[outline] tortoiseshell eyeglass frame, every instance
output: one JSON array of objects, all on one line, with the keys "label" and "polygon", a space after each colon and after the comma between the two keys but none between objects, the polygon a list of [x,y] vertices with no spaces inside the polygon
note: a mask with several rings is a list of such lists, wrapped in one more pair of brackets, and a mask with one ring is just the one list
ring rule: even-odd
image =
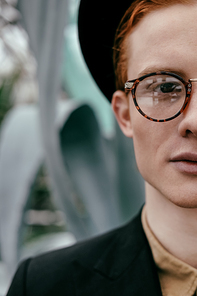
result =
[{"label": "tortoiseshell eyeglass frame", "polygon": [[[174,73],[169,72],[165,71],[158,71],[160,72],[155,72],[145,75],[133,80],[128,80],[125,84],[125,91],[126,93],[131,92],[135,106],[139,113],[143,116],[149,120],[156,122],[166,122],[171,120],[179,116],[185,109],[188,104],[189,100],[190,101],[192,89],[192,82],[197,82],[197,78],[191,79],[190,79],[187,81],[186,81],[180,76]],[[185,99],[183,105],[179,111],[174,115],[171,117],[164,119],[157,119],[150,117],[143,112],[139,106],[136,99],[136,89],[139,83],[144,79],[151,76],[155,76],[156,75],[168,75],[174,77],[178,79],[182,82],[185,87],[186,93]]]}]

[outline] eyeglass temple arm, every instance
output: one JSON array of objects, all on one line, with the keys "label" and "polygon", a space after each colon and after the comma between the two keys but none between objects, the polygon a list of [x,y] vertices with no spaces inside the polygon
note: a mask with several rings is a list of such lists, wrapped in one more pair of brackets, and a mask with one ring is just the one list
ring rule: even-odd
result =
[{"label": "eyeglass temple arm", "polygon": [[194,79],[189,79],[190,82],[197,82],[197,78],[192,78]]}]

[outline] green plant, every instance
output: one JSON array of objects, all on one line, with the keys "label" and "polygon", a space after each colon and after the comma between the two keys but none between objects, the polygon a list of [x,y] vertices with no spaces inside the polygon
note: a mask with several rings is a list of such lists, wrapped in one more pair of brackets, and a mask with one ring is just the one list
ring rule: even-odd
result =
[{"label": "green plant", "polygon": [[10,109],[13,105],[13,101],[11,99],[11,94],[13,90],[14,85],[17,80],[19,76],[20,71],[17,72],[11,75],[11,77],[5,78],[2,81],[0,85],[0,126],[6,114]]}]

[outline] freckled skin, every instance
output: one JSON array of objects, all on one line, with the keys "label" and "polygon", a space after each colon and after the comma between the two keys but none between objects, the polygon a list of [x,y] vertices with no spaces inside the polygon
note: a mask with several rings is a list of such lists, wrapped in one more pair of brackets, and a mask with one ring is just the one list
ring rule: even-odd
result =
[{"label": "freckled skin", "polygon": [[[170,122],[162,123],[149,122],[137,113],[130,98],[130,108],[134,142],[136,157],[139,169],[144,179],[163,195],[178,205],[189,207],[197,207],[197,176],[184,174],[178,171],[172,164],[170,160],[173,156],[182,152],[197,152],[197,83],[193,83],[193,92],[189,106],[183,114]],[[173,5],[173,6],[150,13],[138,24],[129,38],[129,42],[131,50],[130,54],[128,70],[128,79],[136,78],[144,69],[152,67],[172,70],[181,72],[185,79],[193,78],[197,78],[197,24],[196,20],[197,10],[197,5],[193,6],[191,10],[191,5]],[[185,18],[186,13],[188,17]]]},{"label": "freckled skin", "polygon": [[[193,82],[193,90],[190,103],[185,112],[172,121],[164,123],[158,123],[152,122],[141,116],[134,106],[131,95],[129,97],[131,128],[131,135],[133,138],[136,158],[139,170],[147,183],[154,188],[154,194],[168,199],[177,205],[184,207],[197,207],[197,175],[189,175],[179,171],[170,161],[172,157],[183,152],[188,152],[197,153],[197,83]],[[176,4],[166,8],[162,8],[150,13],[139,22],[128,37],[128,80],[135,79],[145,72],[163,70],[179,73],[186,80],[197,77],[197,23],[196,19],[197,11],[197,4],[188,5]]]}]

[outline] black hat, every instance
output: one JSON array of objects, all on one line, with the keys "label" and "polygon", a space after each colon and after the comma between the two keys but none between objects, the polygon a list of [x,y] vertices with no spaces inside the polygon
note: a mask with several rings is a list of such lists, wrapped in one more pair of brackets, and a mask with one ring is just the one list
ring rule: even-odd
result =
[{"label": "black hat", "polygon": [[115,78],[112,59],[113,53],[112,49],[116,30],[124,14],[133,2],[132,0],[123,0],[119,1],[109,0],[100,0],[96,1],[92,0],[81,0],[79,10],[78,23],[79,39],[83,55],[91,73],[97,84],[107,99],[111,102],[113,92],[116,90],[115,85]]}]

